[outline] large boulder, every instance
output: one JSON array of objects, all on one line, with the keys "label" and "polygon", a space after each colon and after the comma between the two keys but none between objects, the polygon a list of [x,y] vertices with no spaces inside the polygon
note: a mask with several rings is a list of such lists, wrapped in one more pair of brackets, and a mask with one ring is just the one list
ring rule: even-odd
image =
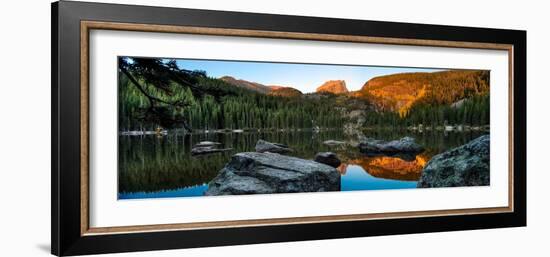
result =
[{"label": "large boulder", "polygon": [[416,143],[414,138],[410,137],[404,137],[398,140],[388,141],[379,140],[370,138],[366,138],[360,141],[358,147],[360,148],[361,152],[374,154],[379,153],[392,155],[390,154],[407,153],[421,153],[425,149],[420,145]]},{"label": "large boulder", "polygon": [[427,164],[422,171],[422,175],[417,185],[418,188],[437,187],[449,187],[472,186],[485,186],[490,184],[490,168],[489,164],[490,158],[490,135],[485,135],[473,140],[466,144],[434,156]]},{"label": "large boulder", "polygon": [[314,161],[328,165],[336,168],[340,166],[341,162],[340,160],[335,153],[331,152],[319,152],[321,153],[317,153],[314,159]]},{"label": "large boulder", "polygon": [[257,152],[262,153],[266,152],[277,153],[286,153],[294,151],[287,146],[287,145],[276,143],[269,142],[261,139],[259,140],[258,140],[255,146],[256,153]]},{"label": "large boulder", "polygon": [[336,191],[340,191],[340,175],[336,169],[327,165],[308,160],[271,153],[244,152],[235,154],[230,161],[209,184],[205,195],[230,195],[253,194],[284,193],[305,192]]}]

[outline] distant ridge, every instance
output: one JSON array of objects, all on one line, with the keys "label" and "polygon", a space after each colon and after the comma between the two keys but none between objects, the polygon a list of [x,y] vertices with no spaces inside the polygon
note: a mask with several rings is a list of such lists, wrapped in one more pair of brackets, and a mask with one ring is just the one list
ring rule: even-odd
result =
[{"label": "distant ridge", "polygon": [[304,94],[299,90],[288,86],[276,85],[271,85],[267,86],[262,84],[241,79],[237,79],[231,76],[224,76],[219,79],[227,83],[237,87],[257,92],[263,94],[274,96],[291,97],[298,97]]},{"label": "distant ridge", "polygon": [[276,90],[278,89],[285,88],[285,86],[275,85],[269,85],[268,87],[272,90]]},{"label": "distant ridge", "polygon": [[268,93],[268,95],[276,96],[289,97],[299,97],[303,95],[304,94],[300,91],[294,88],[290,87],[278,86],[274,86],[276,87],[273,87],[271,92]]},{"label": "distant ridge", "polygon": [[231,76],[224,76],[219,79],[225,82],[238,87],[254,91],[264,94],[268,94],[272,89],[269,87],[262,84],[245,80],[239,79],[237,79]]}]

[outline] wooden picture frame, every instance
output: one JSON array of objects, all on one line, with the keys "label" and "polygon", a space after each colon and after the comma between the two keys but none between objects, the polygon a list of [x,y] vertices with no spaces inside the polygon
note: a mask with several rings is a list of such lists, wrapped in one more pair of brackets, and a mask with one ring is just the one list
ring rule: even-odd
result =
[{"label": "wooden picture frame", "polygon": [[[52,255],[72,255],[230,245],[368,236],[522,226],[526,225],[526,31],[352,20],[169,8],[61,1],[52,3]],[[509,109],[508,194],[509,204],[505,207],[455,209],[450,210],[397,212],[225,221],[197,222],[159,225],[155,224],[134,226],[89,227],[89,168],[89,34],[91,30],[131,31],[266,38],[424,46],[477,49],[495,49],[508,51],[509,56]]]}]

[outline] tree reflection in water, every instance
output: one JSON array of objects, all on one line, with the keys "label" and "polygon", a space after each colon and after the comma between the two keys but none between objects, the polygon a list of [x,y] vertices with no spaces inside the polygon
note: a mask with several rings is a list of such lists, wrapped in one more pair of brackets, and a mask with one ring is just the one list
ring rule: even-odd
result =
[{"label": "tree reflection in water", "polygon": [[[327,146],[322,143],[327,140],[334,140],[350,142],[358,140],[353,137],[347,136],[339,130],[316,132],[309,131],[288,132],[275,132],[213,133],[191,134],[171,131],[167,136],[159,137],[154,135],[144,136],[119,136],[119,198],[131,198],[131,194],[139,193],[132,198],[138,198],[200,195],[206,188],[206,184],[213,179],[234,154],[239,152],[254,151],[255,142],[259,139],[285,144],[295,149],[291,155],[306,159],[312,159],[317,152],[328,151],[335,152],[343,163],[338,169],[342,176],[342,191],[353,190],[378,189],[365,184],[389,180],[393,181],[380,188],[396,188],[411,187],[419,179],[422,169],[433,155],[463,144],[480,135],[476,132],[452,133],[447,134],[432,132],[433,133],[416,134],[406,131],[365,131],[366,136],[386,140],[390,140],[408,136],[416,138],[417,142],[424,146],[427,150],[419,155],[405,158],[396,156],[366,156],[353,146]],[[201,141],[213,141],[222,143],[221,147],[234,149],[232,151],[202,156],[190,156],[191,147]],[[362,171],[350,175],[350,170]],[[355,186],[347,188],[347,184]],[[174,194],[166,193],[174,190]]]}]

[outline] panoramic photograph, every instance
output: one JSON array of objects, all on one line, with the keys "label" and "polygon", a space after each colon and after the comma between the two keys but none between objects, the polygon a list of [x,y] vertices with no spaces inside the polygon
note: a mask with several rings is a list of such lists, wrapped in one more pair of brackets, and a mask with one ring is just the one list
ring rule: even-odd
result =
[{"label": "panoramic photograph", "polygon": [[490,186],[490,70],[460,70],[439,68],[391,67],[350,65],[155,58],[120,56],[118,62],[118,200],[133,199],[288,193],[326,192],[368,190],[424,190],[428,188]]}]

